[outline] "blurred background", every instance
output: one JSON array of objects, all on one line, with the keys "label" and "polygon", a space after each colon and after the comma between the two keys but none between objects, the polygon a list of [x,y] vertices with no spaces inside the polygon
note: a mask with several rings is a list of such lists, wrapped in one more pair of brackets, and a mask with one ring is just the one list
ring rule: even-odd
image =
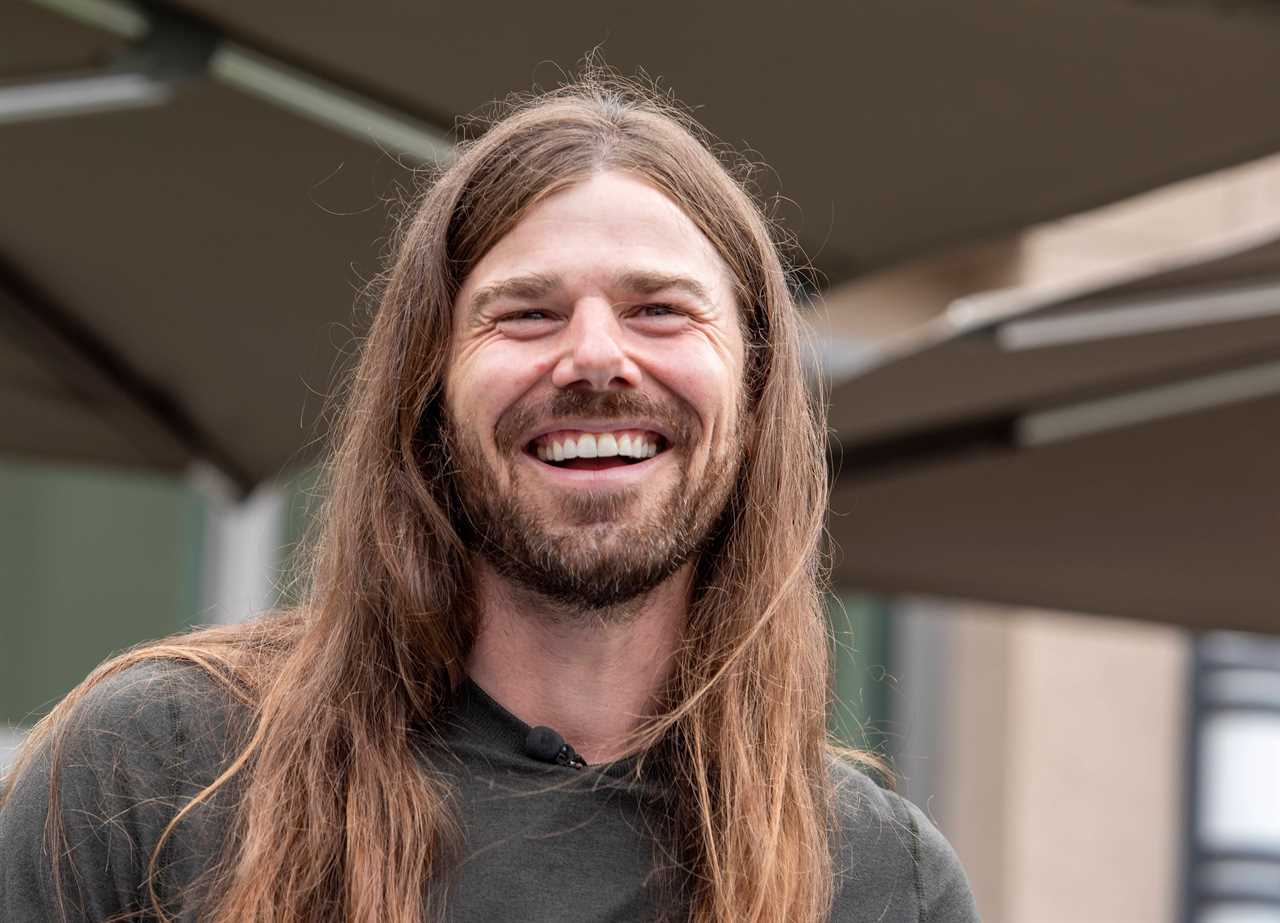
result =
[{"label": "blurred background", "polygon": [[1263,923],[1280,920],[1280,642],[1280,373],[1280,10],[1264,0],[1105,0],[761,6],[725,3],[457,4],[280,0],[0,0],[0,763],[32,722],[113,651],[193,625],[239,620],[278,601],[289,555],[306,525],[327,397],[363,331],[362,292],[379,268],[396,212],[419,168],[449,160],[456,119],[511,91],[553,85],[595,46],[619,70],[662,78],[718,137],[767,164],[759,189],[814,263],[797,279],[831,409],[834,733],[892,757],[903,790],[929,812],[962,855],[987,923]]}]

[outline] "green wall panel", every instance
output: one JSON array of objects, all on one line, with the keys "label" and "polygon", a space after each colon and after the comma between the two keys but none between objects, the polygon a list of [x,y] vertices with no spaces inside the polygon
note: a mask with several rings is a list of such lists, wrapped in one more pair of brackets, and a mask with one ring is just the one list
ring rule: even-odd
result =
[{"label": "green wall panel", "polygon": [[888,612],[883,601],[871,596],[843,595],[829,598],[829,614],[834,657],[833,702],[829,724],[832,734],[843,742],[853,746],[879,751],[883,749],[885,728],[888,717],[888,694],[891,678],[888,673]]},{"label": "green wall panel", "polygon": [[192,624],[197,614],[198,570],[204,510],[199,494],[175,478],[92,469],[0,462],[0,709],[0,723],[30,723],[109,655],[137,642],[168,634]]}]

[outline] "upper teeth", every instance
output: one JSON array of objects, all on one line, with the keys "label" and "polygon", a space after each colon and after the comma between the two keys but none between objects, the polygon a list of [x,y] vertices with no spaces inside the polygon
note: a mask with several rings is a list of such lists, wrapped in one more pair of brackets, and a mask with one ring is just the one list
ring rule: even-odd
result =
[{"label": "upper teeth", "polygon": [[640,459],[654,456],[657,451],[657,437],[650,433],[639,431],[621,431],[601,433],[574,432],[552,433],[537,439],[536,452],[538,458],[547,461],[561,461],[569,459],[622,456]]}]

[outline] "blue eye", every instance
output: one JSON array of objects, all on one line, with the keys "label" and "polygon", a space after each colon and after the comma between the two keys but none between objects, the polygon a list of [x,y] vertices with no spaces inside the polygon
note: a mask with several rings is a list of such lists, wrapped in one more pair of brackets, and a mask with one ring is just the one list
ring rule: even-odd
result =
[{"label": "blue eye", "polygon": [[656,317],[670,316],[678,313],[672,306],[664,304],[652,304],[643,306],[641,310],[645,316]]}]

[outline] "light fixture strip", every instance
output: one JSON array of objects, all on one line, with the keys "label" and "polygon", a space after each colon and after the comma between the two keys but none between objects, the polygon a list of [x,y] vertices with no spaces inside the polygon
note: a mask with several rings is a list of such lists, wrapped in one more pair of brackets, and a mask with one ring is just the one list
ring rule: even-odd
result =
[{"label": "light fixture strip", "polygon": [[0,87],[0,124],[19,123],[51,118],[157,105],[168,102],[172,91],[164,84],[139,73],[117,73],[97,76],[49,80],[38,83]]},{"label": "light fixture strip", "polygon": [[1170,384],[1025,415],[1018,420],[1016,430],[1018,444],[1033,447],[1155,421],[1280,393],[1280,360]]},{"label": "light fixture strip", "polygon": [[999,325],[995,332],[996,343],[1004,351],[1017,351],[1081,343],[1095,340],[1155,333],[1280,315],[1280,283],[1273,282],[1196,292],[1192,291],[1151,299],[1118,301],[1110,305],[1100,304],[1054,316],[1008,321]]},{"label": "light fixture strip", "polygon": [[126,0],[29,0],[34,4],[77,21],[85,25],[109,32],[131,41],[142,39],[149,30],[149,20],[139,6]]},{"label": "light fixture strip", "polygon": [[210,60],[210,73],[215,79],[366,143],[373,142],[387,150],[421,163],[446,163],[454,157],[454,148],[447,138],[433,129],[338,87],[270,60],[228,42],[219,47]]}]

